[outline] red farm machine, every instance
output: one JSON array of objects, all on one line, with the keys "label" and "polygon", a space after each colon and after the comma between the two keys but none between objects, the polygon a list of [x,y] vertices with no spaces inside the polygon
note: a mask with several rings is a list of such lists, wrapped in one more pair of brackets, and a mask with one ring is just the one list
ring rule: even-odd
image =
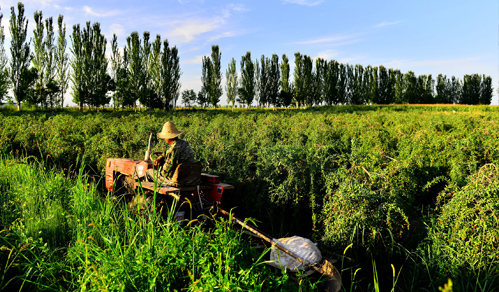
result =
[{"label": "red farm machine", "polygon": [[[200,163],[189,163],[178,165],[172,180],[167,184],[159,185],[152,181],[148,181],[146,171],[153,168],[153,163],[151,159],[151,134],[144,160],[136,160],[124,158],[109,158],[106,164],[105,185],[107,190],[116,194],[123,194],[132,197],[128,206],[139,211],[152,206],[153,201],[156,197],[156,209],[162,210],[163,213],[174,211],[177,220],[182,223],[193,219],[215,207],[212,212],[227,216],[235,223],[250,231],[253,238],[267,246],[272,246],[273,250],[270,256],[276,258],[280,258],[280,264],[270,264],[277,268],[286,264],[288,269],[293,270],[300,266],[310,274],[317,272],[325,277],[324,291],[338,292],[341,287],[341,278],[339,273],[333,265],[335,261],[322,258],[318,249],[308,239],[294,236],[286,238],[274,239],[246,222],[239,219],[221,208],[223,199],[229,195],[234,186],[229,184],[222,183],[219,176],[202,173]],[[176,206],[175,210],[170,210],[169,206]],[[278,251],[281,255],[275,255]]]},{"label": "red farm machine", "polygon": [[155,206],[172,206],[172,201],[177,208],[177,219],[182,220],[184,215],[190,214],[189,218],[184,218],[193,220],[193,212],[199,214],[207,211],[214,205],[219,205],[222,199],[234,186],[220,182],[220,176],[203,173],[201,171],[202,166],[199,162],[179,164],[171,180],[166,184],[159,185],[153,181],[149,180],[146,175],[147,171],[153,168],[153,163],[151,159],[151,146],[152,134],[150,135],[148,149],[146,152],[144,160],[136,160],[124,158],[109,158],[106,163],[105,186],[108,191],[119,194],[126,194],[132,196],[129,206],[137,206],[140,210],[145,204],[144,199],[150,204],[155,197],[158,204]]}]

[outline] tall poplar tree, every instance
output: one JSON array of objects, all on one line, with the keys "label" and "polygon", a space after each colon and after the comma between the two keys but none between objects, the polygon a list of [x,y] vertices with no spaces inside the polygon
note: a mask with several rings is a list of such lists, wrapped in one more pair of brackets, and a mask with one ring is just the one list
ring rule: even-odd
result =
[{"label": "tall poplar tree", "polygon": [[302,69],[303,69],[302,73],[303,79],[303,89],[302,102],[307,106],[312,106],[314,105],[313,96],[314,76],[313,67],[313,63],[311,57],[307,55],[303,55],[303,65]]},{"label": "tall poplar tree", "polygon": [[279,96],[279,87],[280,77],[279,62],[279,58],[277,54],[273,54],[271,60],[270,59],[269,74],[269,102],[274,108],[280,105]]},{"label": "tall poplar tree", "polygon": [[492,100],[493,93],[492,82],[492,77],[483,75],[482,77],[482,81],[480,87],[480,95],[479,104],[488,105],[490,105]]},{"label": "tall poplar tree", "polygon": [[462,93],[463,89],[462,85],[462,81],[454,76],[452,76],[451,79],[451,89],[452,103],[458,103],[461,101],[462,97]]},{"label": "tall poplar tree", "polygon": [[223,94],[221,80],[222,82],[221,63],[221,53],[218,45],[213,45],[212,47],[211,60],[213,69],[210,84],[211,82],[210,98],[210,102],[213,107],[216,107],[220,100],[220,98]]},{"label": "tall poplar tree", "polygon": [[337,93],[338,99],[337,97],[337,102],[342,104],[346,104],[347,100],[347,93],[348,79],[348,75],[347,66],[342,63],[339,63],[339,77],[337,85]]},{"label": "tall poplar tree", "polygon": [[[108,65],[108,61],[106,57],[106,49],[107,41],[103,33],[102,34],[99,22],[95,22],[90,29],[90,39],[91,57],[88,63],[85,64],[89,67],[85,72],[87,80],[89,80],[87,89],[89,98],[89,106],[100,107],[109,103],[110,97],[107,95],[109,88],[111,78],[107,72]],[[87,23],[87,29],[91,26]]]},{"label": "tall poplar tree", "polygon": [[367,93],[365,81],[364,83],[364,70],[362,66],[358,64],[357,64],[354,69],[354,77],[352,97],[351,98],[350,103],[356,105],[364,104],[364,99]]},{"label": "tall poplar tree", "polygon": [[142,90],[143,72],[142,68],[143,62],[141,42],[138,32],[134,31],[131,35],[127,37],[127,49],[126,47],[128,58],[128,74],[130,90],[130,102],[134,109],[136,109],[136,102],[138,99]]},{"label": "tall poplar tree", "polygon": [[404,94],[405,98],[404,99],[407,103],[412,104],[418,103],[418,99],[417,84],[417,77],[416,77],[414,72],[412,71],[408,71],[404,76],[404,81],[405,85],[404,89]]},{"label": "tall poplar tree", "polygon": [[260,65],[258,59],[256,59],[254,63],[255,77],[255,99],[257,106],[261,105],[260,88],[260,83],[261,79],[260,74],[261,76]]},{"label": "tall poplar tree", "polygon": [[237,96],[238,82],[238,78],[236,70],[236,62],[234,58],[232,58],[228,65],[228,68],[226,72],[226,86],[225,91],[226,89],[227,101],[229,105],[230,103],[233,109]]},{"label": "tall poplar tree", "polygon": [[11,7],[10,29],[11,39],[11,47],[10,45],[11,58],[10,75],[14,99],[17,104],[18,111],[21,111],[21,104],[26,97],[29,88],[34,80],[29,68],[31,60],[30,55],[30,43],[26,42],[28,22],[24,15],[24,6],[20,1],[18,4],[18,12],[16,16],[15,7]]},{"label": "tall poplar tree", "polygon": [[154,100],[152,96],[151,83],[151,67],[150,59],[151,53],[150,32],[146,31],[143,34],[143,42],[141,58],[142,58],[141,86],[139,96],[139,102],[144,106],[149,108],[153,108],[153,104]]},{"label": "tall poplar tree", "polygon": [[263,55],[262,55],[260,59],[260,62],[258,78],[258,89],[259,99],[258,101],[260,106],[264,107],[268,105],[269,103],[270,85],[269,78],[270,60]]},{"label": "tall poplar tree", "polygon": [[404,90],[405,86],[404,79],[404,74],[402,73],[398,70],[396,70],[395,90],[395,97],[394,102],[397,104],[402,104],[407,102],[404,98]]},{"label": "tall poplar tree", "polygon": [[153,99],[152,103],[154,108],[163,108],[163,103],[161,97],[161,69],[160,71],[161,65],[161,47],[162,43],[161,41],[161,37],[158,33],[155,40],[152,44],[151,55],[149,59],[149,63],[151,84],[151,90],[153,93]]},{"label": "tall poplar tree", "polygon": [[284,54],[282,56],[282,60],[280,66],[281,71],[280,86],[280,93],[279,97],[280,101],[280,104],[287,107],[291,104],[292,100],[292,92],[289,80],[290,72],[289,60],[287,56]]},{"label": "tall poplar tree", "polygon": [[99,22],[92,24],[88,21],[82,31],[79,24],[73,26],[72,45],[72,52],[74,57],[71,62],[72,72],[71,78],[73,82],[73,101],[79,105],[81,111],[84,105],[88,105],[89,108],[93,107],[99,107],[109,103],[110,99],[107,94],[111,78],[107,73],[107,59],[105,53],[107,41],[101,31]]},{"label": "tall poplar tree", "polygon": [[203,89],[208,96],[209,101],[212,106],[216,107],[220,100],[221,95],[223,94],[221,80],[222,80],[221,65],[221,53],[218,45],[212,45],[212,52],[209,58],[208,56],[203,57],[202,77]]},{"label": "tall poplar tree", "polygon": [[462,97],[460,103],[463,104],[472,104],[470,105],[478,104],[480,100],[480,94],[481,76],[478,74],[474,74],[470,75],[466,74],[465,76],[464,74],[463,86]]},{"label": "tall poplar tree", "polygon": [[44,38],[44,27],[43,16],[41,11],[36,11],[34,14],[35,28],[33,31],[33,50],[31,58],[33,66],[37,71],[38,76],[36,81],[34,95],[28,98],[32,104],[37,104],[41,103],[46,105],[44,78],[45,68],[46,54]]},{"label": "tall poplar tree", "polygon": [[201,106],[205,108],[206,104],[204,99],[206,98],[209,104],[210,97],[211,85],[211,77],[213,73],[213,67],[210,58],[206,56],[205,55],[202,59],[202,73],[201,78],[202,86],[201,90],[198,95],[198,101],[200,105]]},{"label": "tall poplar tree", "polygon": [[70,62],[70,65],[72,69],[71,75],[73,100],[78,106],[81,112],[83,108],[85,101],[84,89],[85,83],[84,74],[83,70],[84,70],[83,62],[84,54],[83,47],[82,32],[78,23],[73,26],[73,32],[71,36],[71,52],[73,56]]},{"label": "tall poplar tree", "polygon": [[64,105],[64,95],[68,86],[68,56],[66,52],[67,41],[66,40],[66,26],[63,22],[63,16],[59,14],[58,21],[58,35],[57,46],[55,50],[56,76],[59,92],[59,98],[58,103],[62,108]]},{"label": "tall poplar tree", "polygon": [[0,13],[0,104],[7,94],[10,86],[8,66],[8,60],[5,51],[4,45],[5,39],[5,35],[4,26],[2,25],[3,15],[4,14]]},{"label": "tall poplar tree", "polygon": [[294,54],[295,58],[295,65],[293,77],[294,77],[294,89],[293,96],[296,107],[303,105],[305,92],[304,83],[304,75],[303,56],[298,52]]},{"label": "tall poplar tree", "polygon": [[324,87],[325,94],[325,98],[327,105],[334,105],[338,104],[338,92],[339,70],[339,63],[334,60],[330,60],[327,65],[327,71],[325,75]]},{"label": "tall poplar tree", "polygon": [[178,55],[178,50],[176,46],[172,48],[169,45],[168,41],[164,39],[163,45],[163,49],[161,59],[161,74],[162,78],[161,85],[162,90],[161,91],[163,99],[163,108],[166,110],[175,107],[178,98],[180,94],[180,86],[181,88],[180,80],[181,72],[180,67],[180,63]]},{"label": "tall poplar tree", "polygon": [[321,104],[324,100],[324,87],[325,77],[324,79],[327,69],[327,64],[326,60],[321,58],[317,58],[315,62],[316,66],[315,67],[315,77],[314,84],[315,84],[313,92],[313,98],[315,102],[317,105]]},{"label": "tall poplar tree", "polygon": [[349,64],[345,64],[346,70],[346,77],[347,75],[345,90],[345,96],[344,103],[347,104],[353,104],[353,97],[355,86],[356,81],[355,78],[355,70],[353,66]]},{"label": "tall poplar tree", "polygon": [[46,101],[53,108],[57,103],[56,96],[59,90],[59,87],[56,81],[56,65],[55,56],[56,52],[54,32],[53,23],[53,19],[54,18],[50,17],[45,20],[46,34],[44,44],[45,47],[44,78]]},{"label": "tall poplar tree", "polygon": [[446,75],[439,74],[437,77],[436,82],[436,93],[435,102],[438,103],[442,103],[446,104],[450,103],[451,98],[450,93],[451,95],[450,86],[450,81],[446,76]]},{"label": "tall poplar tree", "polygon": [[255,70],[253,61],[251,59],[251,52],[248,51],[244,57],[243,55],[240,63],[241,69],[241,86],[238,90],[239,98],[240,96],[240,101],[244,102],[250,108],[252,103],[255,95]]},{"label": "tall poplar tree", "polygon": [[111,41],[111,45],[110,68],[110,77],[114,80],[115,84],[115,90],[112,95],[113,109],[122,104],[122,99],[120,96],[119,90],[118,79],[119,71],[122,65],[122,58],[118,48],[117,35],[114,33]]}]

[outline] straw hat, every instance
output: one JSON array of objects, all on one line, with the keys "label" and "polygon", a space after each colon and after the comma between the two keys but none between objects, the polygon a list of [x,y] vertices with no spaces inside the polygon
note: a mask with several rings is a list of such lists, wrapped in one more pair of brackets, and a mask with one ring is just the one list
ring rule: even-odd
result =
[{"label": "straw hat", "polygon": [[161,132],[156,134],[159,138],[168,139],[172,139],[178,136],[183,132],[182,130],[178,130],[173,122],[168,121],[168,122],[165,123]]}]

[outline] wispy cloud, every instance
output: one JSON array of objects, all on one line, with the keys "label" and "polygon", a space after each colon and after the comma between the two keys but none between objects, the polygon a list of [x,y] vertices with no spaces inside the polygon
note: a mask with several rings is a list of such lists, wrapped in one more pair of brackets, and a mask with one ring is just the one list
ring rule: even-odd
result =
[{"label": "wispy cloud", "polygon": [[344,36],[327,37],[303,41],[294,42],[293,44],[302,45],[322,44],[335,45],[342,45],[352,43],[360,41],[359,40],[356,35],[342,35]]},{"label": "wispy cloud", "polygon": [[64,9],[66,11],[73,11],[74,9],[75,8],[64,6],[66,7],[61,7],[60,5],[54,4],[54,8],[58,10],[60,10]]},{"label": "wispy cloud", "polygon": [[382,22],[377,24],[372,27],[378,28],[394,25],[401,23],[403,21],[394,21],[392,22],[384,21]]},{"label": "wispy cloud", "polygon": [[[207,40],[207,41],[211,42],[222,38],[231,37],[237,34],[233,31],[224,31],[222,28],[226,27],[227,22],[234,12],[240,13],[250,11],[243,4],[230,4],[221,10],[221,15],[211,18],[194,17],[170,22],[169,26],[175,27],[167,34],[170,36],[178,43],[189,43],[194,41],[201,35],[208,35]],[[210,33],[215,35],[209,35]]]},{"label": "wispy cloud", "polygon": [[223,32],[214,36],[211,37],[206,41],[211,42],[212,42],[222,38],[232,37],[236,35],[236,33],[232,31],[226,31],[228,32]]},{"label": "wispy cloud", "polygon": [[239,13],[251,11],[244,5],[242,4],[229,3],[226,7],[222,9],[222,17],[227,18],[231,17],[234,11]]},{"label": "wispy cloud", "polygon": [[[46,7],[52,5],[56,2],[60,2],[61,1],[53,0],[23,0],[25,1],[21,1],[25,6],[31,6],[38,7],[38,9]],[[0,5],[1,5],[2,8],[6,7],[15,6],[17,9],[17,3],[20,1],[13,0],[8,0],[6,1],[1,1]]]},{"label": "wispy cloud", "polygon": [[250,11],[246,6],[240,3],[238,4],[232,3],[227,6],[227,9],[238,12],[246,12]]},{"label": "wispy cloud", "polygon": [[332,59],[339,55],[338,51],[334,50],[327,50],[325,51],[319,52],[316,58],[313,59],[320,58],[327,60]]},{"label": "wispy cloud", "polygon": [[336,60],[340,63],[350,63],[357,62],[361,60],[365,59],[365,57],[360,55],[356,56],[345,56],[345,54],[346,53],[335,50],[330,49],[328,50],[322,51],[318,53],[317,57],[313,58],[315,60],[319,58],[326,60]]},{"label": "wispy cloud", "polygon": [[182,63],[187,64],[202,64],[202,60],[205,55],[198,55],[193,58],[189,59],[188,59],[184,61],[182,61]]},{"label": "wispy cloud", "polygon": [[173,23],[174,29],[170,31],[169,35],[174,38],[180,43],[186,43],[191,42],[199,35],[214,31],[221,27],[225,20],[218,18],[216,19],[192,19],[181,21],[177,21]]},{"label": "wispy cloud", "polygon": [[92,8],[88,6],[84,6],[83,9],[87,15],[90,15],[98,17],[110,17],[115,16],[121,13],[120,11],[116,10],[109,11],[101,13],[95,12]]},{"label": "wispy cloud", "polygon": [[110,32],[111,34],[115,34],[119,37],[124,35],[125,31],[122,25],[118,24],[111,24],[110,28]]},{"label": "wispy cloud", "polygon": [[298,4],[298,5],[309,6],[316,6],[325,1],[323,0],[318,0],[314,1],[308,0],[284,0],[285,3]]}]

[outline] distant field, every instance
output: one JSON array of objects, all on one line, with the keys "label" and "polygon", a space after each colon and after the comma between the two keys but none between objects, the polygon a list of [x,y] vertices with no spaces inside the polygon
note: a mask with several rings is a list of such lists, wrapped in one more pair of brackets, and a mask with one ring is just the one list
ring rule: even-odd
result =
[{"label": "distant field", "polygon": [[[457,291],[493,291],[499,280],[499,107],[485,106],[411,105],[385,106],[344,106],[297,109],[179,109],[168,112],[81,112],[74,111],[48,112],[0,112],[0,151],[4,156],[4,169],[9,169],[24,157],[34,156],[43,159],[48,167],[63,176],[85,162],[84,169],[98,181],[108,157],[142,158],[149,133],[159,133],[164,122],[171,120],[186,133],[182,137],[188,140],[206,171],[222,175],[225,181],[237,187],[230,203],[238,214],[255,218],[261,222],[260,227],[275,237],[299,235],[314,239],[326,256],[338,259],[347,290],[370,291],[374,281],[373,268],[375,263],[382,292],[393,287],[392,264],[398,274],[401,269],[396,291],[435,291],[451,278]],[[29,238],[27,221],[16,198],[23,192],[21,187],[3,201],[2,214],[9,208],[21,211],[11,217],[3,215],[2,228],[10,228],[22,240]],[[84,235],[76,235],[73,223],[65,223],[69,234],[55,243],[49,243],[48,254],[59,248],[73,252],[72,246]],[[190,278],[187,269],[178,272],[183,284],[191,287],[198,277]],[[2,193],[12,189],[5,171],[0,174]],[[97,244],[100,253],[112,253],[104,241]],[[71,262],[72,267],[89,271],[83,262]],[[84,258],[86,249],[82,247],[71,256]],[[103,258],[98,258],[93,268],[105,267]],[[160,141],[152,150],[162,150],[166,143]],[[94,229],[85,227],[85,237]],[[138,224],[132,228],[154,228]],[[51,239],[42,236],[41,244]],[[102,191],[100,184],[90,186]],[[288,289],[277,284],[271,288]],[[265,270],[257,273],[270,277]],[[43,261],[58,260],[49,256]],[[1,251],[0,256],[7,257],[7,252]],[[241,282],[234,286],[250,284]],[[95,274],[96,280],[103,274]]]}]

